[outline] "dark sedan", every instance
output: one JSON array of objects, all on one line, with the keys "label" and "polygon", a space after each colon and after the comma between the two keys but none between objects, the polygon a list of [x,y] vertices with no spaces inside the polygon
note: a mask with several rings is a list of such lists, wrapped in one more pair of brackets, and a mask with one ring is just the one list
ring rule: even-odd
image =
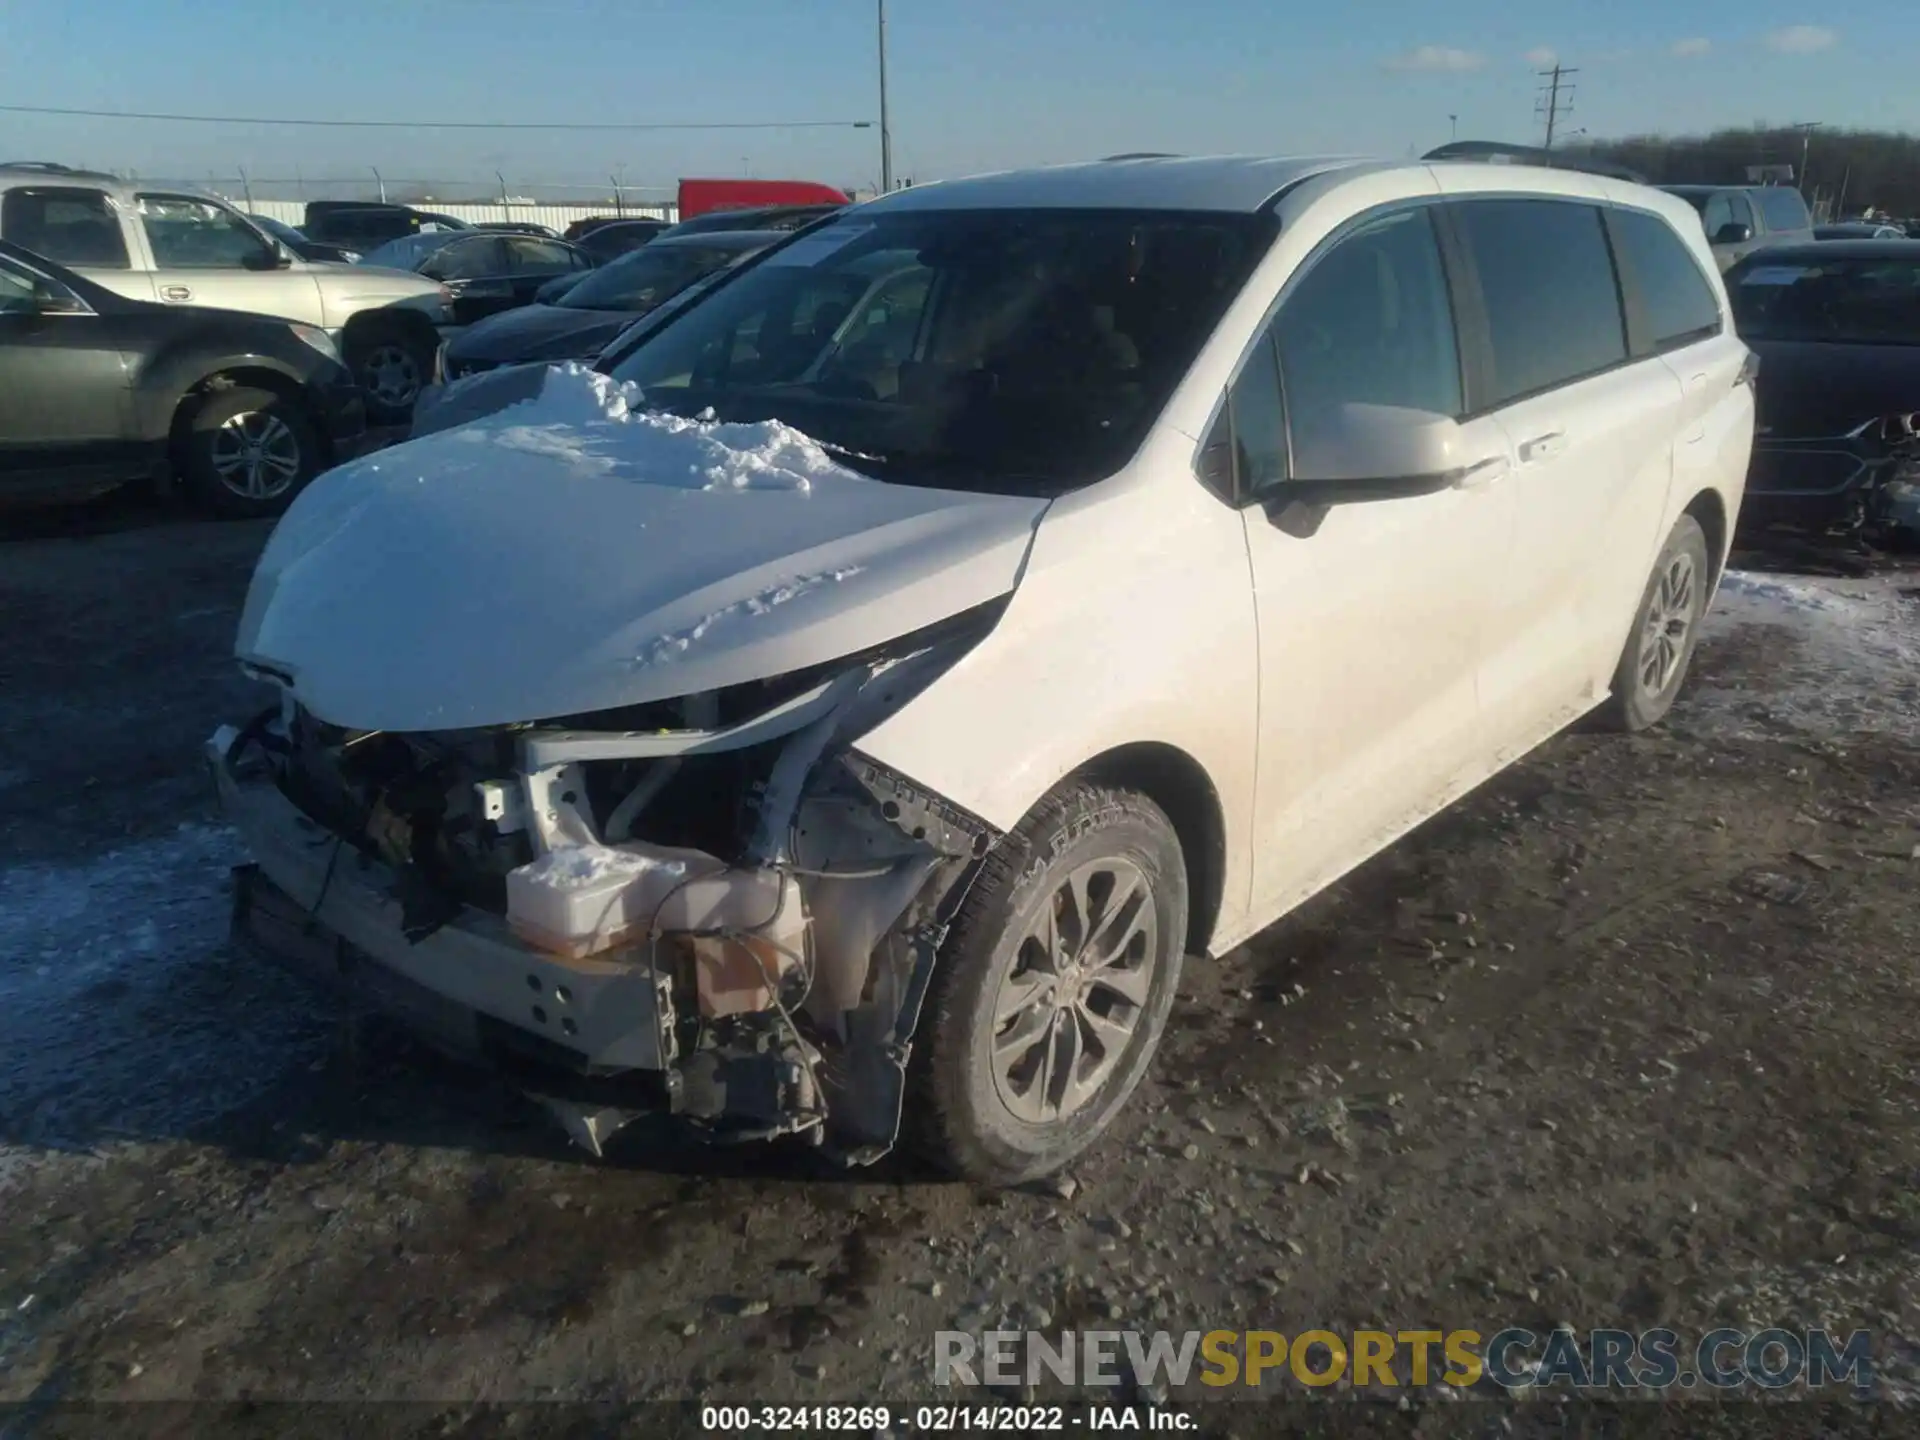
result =
[{"label": "dark sedan", "polygon": [[441,282],[450,293],[449,308],[454,324],[464,326],[530,303],[543,285],[559,276],[595,268],[592,257],[574,245],[556,239],[490,231],[467,230],[463,232],[415,234],[394,240],[367,253],[360,262],[365,265],[408,270]]},{"label": "dark sedan", "polygon": [[576,243],[603,264],[645,246],[670,228],[665,221],[654,219],[617,220],[595,228]]},{"label": "dark sedan", "polygon": [[1755,451],[1740,519],[1749,531],[1784,524],[1803,529],[1828,530],[1886,521],[1893,498],[1886,489],[1920,459],[1920,240],[1838,240],[1769,248],[1738,263],[1725,276],[1738,331],[1759,356]]},{"label": "dark sedan", "polygon": [[128,299],[8,242],[0,242],[0,505],[86,499],[131,482],[177,476],[195,500],[219,514],[265,516],[280,512],[315,474],[345,456],[366,425],[363,401],[329,334],[313,326],[204,307],[166,305]]},{"label": "dark sedan", "polygon": [[786,236],[781,232],[745,231],[662,239],[585,276],[551,303],[536,303],[469,327],[446,344],[441,365],[442,379],[455,379],[503,365],[529,361],[591,358],[636,320],[707,277]]}]

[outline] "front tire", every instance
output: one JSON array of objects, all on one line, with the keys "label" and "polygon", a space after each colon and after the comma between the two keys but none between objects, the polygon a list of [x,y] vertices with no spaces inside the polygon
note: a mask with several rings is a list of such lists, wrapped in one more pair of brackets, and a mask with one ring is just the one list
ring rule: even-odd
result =
[{"label": "front tire", "polygon": [[906,1119],[909,1143],[925,1158],[956,1177],[993,1185],[1015,1185],[1060,1170],[1104,1132],[1138,1084],[1158,1044],[1177,986],[1186,938],[1189,897],[1182,849],[1166,814],[1144,795],[1072,781],[1045,798],[987,859],[944,943],[915,1042],[909,1077]]},{"label": "front tire", "polygon": [[235,518],[258,518],[280,514],[321,468],[320,445],[312,425],[299,403],[271,391],[239,386],[210,392],[190,414],[176,444],[176,466],[196,502],[208,511]]},{"label": "front tire", "polygon": [[435,347],[399,328],[384,324],[355,334],[348,339],[346,361],[365,397],[368,419],[375,425],[401,425],[409,418],[420,393],[431,378]]},{"label": "front tire", "polygon": [[1604,727],[1631,733],[1646,730],[1664,718],[1682,688],[1693,655],[1712,580],[1711,562],[1704,532],[1692,515],[1681,515],[1657,558],[1613,678],[1611,696],[1598,713]]}]

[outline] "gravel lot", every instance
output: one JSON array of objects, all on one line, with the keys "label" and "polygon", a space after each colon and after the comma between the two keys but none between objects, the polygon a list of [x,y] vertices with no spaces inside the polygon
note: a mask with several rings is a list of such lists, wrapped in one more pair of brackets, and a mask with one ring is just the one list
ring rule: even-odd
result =
[{"label": "gravel lot", "polygon": [[[417,1400],[417,1434],[479,1433],[476,1404],[523,1400],[867,1401],[928,1395],[933,1331],[957,1326],[1201,1328],[1604,1326],[1872,1328],[1883,1397],[1920,1395],[1920,615],[1914,572],[1843,581],[1735,575],[1680,709],[1652,737],[1563,736],[1220,964],[1194,964],[1157,1068],[1118,1129],[1053,1193],[988,1194],[933,1181],[902,1163],[842,1174],[794,1151],[691,1151],[657,1128],[631,1131],[615,1163],[593,1164],[515,1095],[375,1029],[348,1045],[333,1011],[287,980],[225,953],[226,868],[239,854],[211,807],[199,744],[255,700],[226,657],[248,571],[267,530],[113,509],[0,533],[0,973],[0,1400]],[[1550,1406],[1421,1401],[1371,1418],[1478,1433],[1537,1428]],[[1211,1433],[1270,1434],[1276,1414],[1187,1392]],[[1691,1408],[1687,1434],[1747,1424],[1758,1407]],[[1830,1415],[1834,1427],[1890,1422],[1884,1404]]]}]

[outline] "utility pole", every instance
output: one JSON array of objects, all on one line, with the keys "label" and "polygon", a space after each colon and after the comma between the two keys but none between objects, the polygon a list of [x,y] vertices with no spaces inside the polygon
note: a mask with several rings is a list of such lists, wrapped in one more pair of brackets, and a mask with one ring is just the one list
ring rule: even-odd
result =
[{"label": "utility pole", "polygon": [[1448,116],[1450,124],[1450,141],[1457,141],[1457,114],[1450,112]]},{"label": "utility pole", "polygon": [[1814,130],[1821,127],[1824,122],[1795,122],[1790,128],[1801,131],[1803,139],[1802,161],[1797,174],[1798,186],[1804,195],[1808,193],[1806,179],[1810,149],[1811,136]]},{"label": "utility pole", "polygon": [[1538,88],[1542,93],[1536,105],[1536,113],[1544,116],[1545,124],[1544,148],[1550,150],[1553,146],[1558,120],[1572,112],[1572,97],[1575,87],[1567,82],[1567,78],[1578,73],[1577,68],[1562,67],[1557,61],[1550,69],[1536,72],[1547,83]]},{"label": "utility pole", "polygon": [[881,165],[881,193],[890,193],[893,187],[887,72],[886,0],[877,0],[878,10],[879,110]]}]

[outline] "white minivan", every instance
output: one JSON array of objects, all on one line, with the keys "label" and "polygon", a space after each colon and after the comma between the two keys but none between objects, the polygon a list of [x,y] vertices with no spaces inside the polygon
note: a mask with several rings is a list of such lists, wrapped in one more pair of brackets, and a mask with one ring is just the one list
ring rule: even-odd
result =
[{"label": "white minivan", "polygon": [[515,1076],[590,1147],[647,1108],[672,1111],[717,1139],[802,1134],[857,1162],[907,1139],[952,1174],[1010,1184],[1058,1169],[1107,1127],[1150,1063],[1186,963],[1230,950],[1587,711],[1638,730],[1671,706],[1725,559],[1753,438],[1751,371],[1701,226],[1684,200],[1597,175],[1502,164],[1138,157],[920,186],[851,209],[773,248],[596,366],[503,370],[452,385],[409,442],[323,476],[293,504],[259,562],[236,645],[247,670],[280,686],[280,705],[210,745],[219,787],[257,862],[238,872],[238,930]]}]

